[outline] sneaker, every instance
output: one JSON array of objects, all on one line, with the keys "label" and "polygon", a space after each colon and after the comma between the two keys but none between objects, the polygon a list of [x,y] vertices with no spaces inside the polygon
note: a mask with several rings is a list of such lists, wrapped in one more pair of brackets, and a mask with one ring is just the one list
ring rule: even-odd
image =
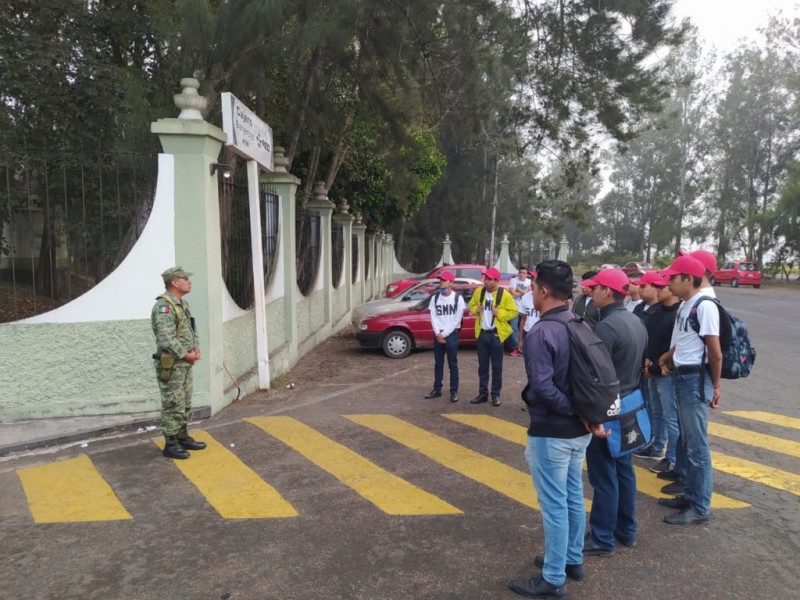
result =
[{"label": "sneaker", "polygon": [[682,525],[701,524],[706,522],[710,519],[708,514],[703,515],[699,513],[692,507],[688,507],[681,510],[678,513],[670,515],[664,517],[664,521],[669,524]]},{"label": "sneaker", "polygon": [[511,357],[516,357],[524,355],[523,354],[523,352],[516,349],[509,353]]},{"label": "sneaker", "polygon": [[674,469],[670,469],[670,470],[658,473],[657,476],[660,479],[671,481],[676,481],[680,478],[678,473]]},{"label": "sneaker", "polygon": [[655,465],[649,468],[649,471],[656,473],[664,473],[673,470],[674,464],[667,459],[663,458]]},{"label": "sneaker", "polygon": [[[565,571],[566,577],[575,581],[581,581],[585,576],[585,568],[583,564],[566,564]],[[535,566],[541,569],[544,567],[544,557],[539,555],[540,556],[535,556],[534,563]]]},{"label": "sneaker", "polygon": [[665,494],[678,496],[684,494],[685,490],[685,486],[682,482],[678,481],[674,481],[671,483],[666,485],[661,488],[661,493]]},{"label": "sneaker", "polygon": [[508,585],[511,590],[522,596],[529,598],[556,597],[565,597],[567,594],[566,586],[563,584],[557,586],[549,583],[541,576],[536,578],[520,579],[513,579],[508,582]]},{"label": "sneaker", "polygon": [[641,459],[654,460],[661,460],[663,456],[659,453],[657,453],[653,450],[652,446],[648,446],[643,449],[633,452],[633,456]]}]

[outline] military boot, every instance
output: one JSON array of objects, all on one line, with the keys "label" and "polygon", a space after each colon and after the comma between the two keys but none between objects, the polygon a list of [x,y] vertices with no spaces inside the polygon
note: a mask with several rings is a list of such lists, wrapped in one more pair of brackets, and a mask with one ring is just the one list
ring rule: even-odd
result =
[{"label": "military boot", "polygon": [[177,440],[179,444],[183,449],[190,450],[201,450],[206,448],[206,444],[195,440],[190,436],[188,434],[186,426],[181,428],[181,429],[178,435]]},{"label": "military boot", "polygon": [[177,438],[167,438],[163,452],[164,457],[179,459],[187,459],[190,455],[179,443]]}]

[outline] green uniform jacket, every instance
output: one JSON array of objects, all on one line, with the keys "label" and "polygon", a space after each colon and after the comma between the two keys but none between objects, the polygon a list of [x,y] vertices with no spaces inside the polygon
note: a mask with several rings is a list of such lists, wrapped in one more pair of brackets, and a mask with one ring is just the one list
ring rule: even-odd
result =
[{"label": "green uniform jacket", "polygon": [[151,313],[151,323],[156,340],[157,352],[168,351],[179,359],[199,346],[199,340],[191,325],[191,315],[189,305],[185,300],[180,301],[167,291],[161,296],[157,297]]},{"label": "green uniform jacket", "polygon": [[[497,295],[500,288],[492,294],[493,301],[493,305],[498,308],[498,313],[495,318],[495,325],[500,341],[503,342],[509,337],[512,331],[511,327],[509,323],[513,318],[519,315],[519,310],[510,292],[505,288],[499,305],[497,303]],[[478,317],[475,323],[475,335],[476,339],[480,336],[482,319],[480,314],[482,310],[481,297],[481,290],[486,288],[477,288],[473,294],[469,306],[470,312]],[[489,293],[487,289],[486,294]]]}]

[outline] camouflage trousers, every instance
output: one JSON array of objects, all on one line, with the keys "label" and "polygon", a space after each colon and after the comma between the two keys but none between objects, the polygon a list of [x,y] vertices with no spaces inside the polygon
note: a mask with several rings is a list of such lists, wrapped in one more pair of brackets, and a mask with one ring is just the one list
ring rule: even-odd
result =
[{"label": "camouflage trousers", "polygon": [[[162,422],[162,431],[165,438],[172,438],[177,436],[181,430],[187,425],[191,408],[191,399],[193,391],[192,380],[192,365],[185,363],[176,363],[169,381],[165,382],[158,380],[158,384],[162,400],[161,418]],[[156,362],[156,373],[160,368]]]}]

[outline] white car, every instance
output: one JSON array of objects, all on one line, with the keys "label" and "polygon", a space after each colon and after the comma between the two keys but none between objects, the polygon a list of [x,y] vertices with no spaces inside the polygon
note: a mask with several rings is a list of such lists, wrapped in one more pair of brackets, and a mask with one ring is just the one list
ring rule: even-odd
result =
[{"label": "white car", "polygon": [[617,264],[612,263],[608,263],[600,266],[600,270],[613,269],[621,269],[621,266]]},{"label": "white car", "polygon": [[[421,300],[432,295],[438,290],[440,280],[436,279],[421,280],[400,294],[389,298],[383,298],[367,302],[353,310],[351,322],[356,332],[358,332],[360,322],[366,318],[389,313],[406,310],[412,307]],[[482,285],[482,281],[469,278],[455,278],[454,285]]]}]

